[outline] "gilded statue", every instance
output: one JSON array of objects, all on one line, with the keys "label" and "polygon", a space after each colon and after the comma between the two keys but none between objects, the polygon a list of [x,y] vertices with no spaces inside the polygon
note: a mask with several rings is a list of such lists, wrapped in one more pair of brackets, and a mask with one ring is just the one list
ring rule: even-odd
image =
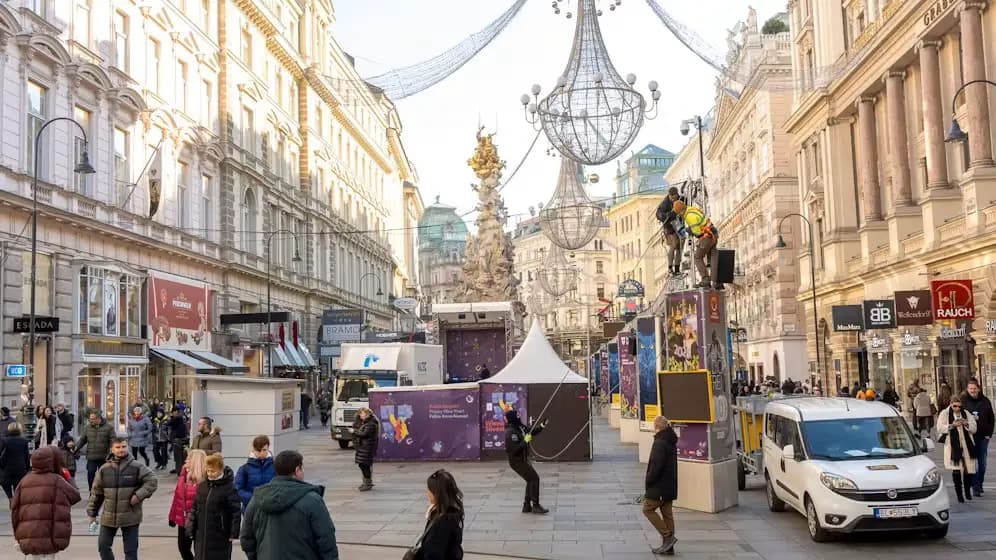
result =
[{"label": "gilded statue", "polygon": [[485,135],[481,135],[485,127],[481,126],[476,134],[477,144],[473,157],[468,159],[467,163],[472,169],[480,180],[484,180],[491,177],[498,178],[506,163],[498,157],[497,148],[493,141],[494,133]]}]

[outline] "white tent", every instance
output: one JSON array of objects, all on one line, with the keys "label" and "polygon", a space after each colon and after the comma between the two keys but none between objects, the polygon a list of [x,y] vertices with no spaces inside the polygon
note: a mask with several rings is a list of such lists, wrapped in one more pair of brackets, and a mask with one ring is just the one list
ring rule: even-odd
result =
[{"label": "white tent", "polygon": [[534,320],[528,334],[518,352],[508,364],[498,373],[479,383],[512,384],[537,384],[541,383],[566,384],[588,384],[588,380],[574,372],[564,364],[543,333],[538,320]]}]

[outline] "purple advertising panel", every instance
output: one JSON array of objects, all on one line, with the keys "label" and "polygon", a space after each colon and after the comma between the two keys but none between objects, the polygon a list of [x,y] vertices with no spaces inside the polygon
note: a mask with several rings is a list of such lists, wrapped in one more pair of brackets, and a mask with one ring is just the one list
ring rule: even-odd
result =
[{"label": "purple advertising panel", "polygon": [[667,299],[666,318],[662,327],[661,338],[666,341],[666,370],[673,371],[695,370],[703,368],[704,334],[701,313],[701,294],[697,292],[681,292],[670,294]]},{"label": "purple advertising panel", "polygon": [[628,419],[639,419],[639,406],[637,394],[637,380],[636,357],[629,350],[629,334],[619,337],[619,359],[620,363],[619,384],[621,417]]},{"label": "purple advertising panel", "polygon": [[478,402],[479,392],[477,387],[466,388],[394,391],[379,391],[370,393],[370,406],[380,423],[380,435],[376,458],[381,461],[404,460],[478,460],[480,456],[480,407]]},{"label": "purple advertising panel", "polygon": [[479,381],[482,368],[486,366],[491,375],[497,374],[507,363],[505,330],[500,328],[491,329],[455,330],[447,330],[445,339],[446,357],[446,382],[450,383]]},{"label": "purple advertising panel", "polygon": [[608,399],[609,397],[610,382],[608,360],[608,351],[604,349],[600,351],[600,383],[601,393],[604,399]]},{"label": "purple advertising panel", "polygon": [[709,462],[709,445],[708,424],[680,424],[676,423],[672,425],[678,436],[677,453],[679,459],[694,461]]},{"label": "purple advertising panel", "polygon": [[502,405],[511,405],[519,414],[521,419],[528,420],[527,403],[527,387],[523,385],[517,385],[482,383],[480,387],[481,446],[481,450],[486,452],[498,450],[504,450],[504,440],[505,420]]}]

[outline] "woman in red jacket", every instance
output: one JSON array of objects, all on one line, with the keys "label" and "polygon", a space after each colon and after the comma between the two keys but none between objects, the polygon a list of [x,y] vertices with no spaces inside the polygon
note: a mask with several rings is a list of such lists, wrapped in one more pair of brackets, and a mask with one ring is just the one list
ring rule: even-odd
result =
[{"label": "woman in red jacket", "polygon": [[192,549],[192,540],[188,538],[185,528],[189,512],[193,507],[198,485],[206,479],[205,474],[206,453],[201,450],[191,450],[179,474],[173,496],[168,516],[169,527],[178,528],[177,541],[178,549],[182,560],[194,560]]},{"label": "woman in red jacket", "polygon": [[15,541],[24,555],[54,555],[68,548],[72,532],[71,507],[82,499],[78,490],[64,479],[61,473],[63,467],[59,451],[56,447],[46,446],[35,451],[31,458],[32,471],[22,479],[13,496],[11,517]]}]

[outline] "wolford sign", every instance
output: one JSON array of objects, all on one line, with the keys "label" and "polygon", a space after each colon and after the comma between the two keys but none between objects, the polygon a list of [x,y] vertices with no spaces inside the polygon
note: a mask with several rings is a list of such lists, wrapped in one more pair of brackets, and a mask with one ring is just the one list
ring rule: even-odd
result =
[{"label": "wolford sign", "polygon": [[933,309],[934,320],[958,320],[975,318],[973,289],[971,280],[936,280],[931,282],[931,290]]}]

